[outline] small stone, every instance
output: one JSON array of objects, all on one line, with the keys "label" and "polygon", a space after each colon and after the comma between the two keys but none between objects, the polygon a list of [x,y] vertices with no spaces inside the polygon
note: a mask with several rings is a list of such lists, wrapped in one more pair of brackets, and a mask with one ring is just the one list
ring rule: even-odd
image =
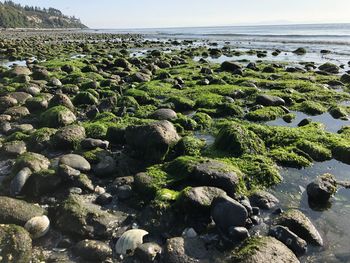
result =
[{"label": "small stone", "polygon": [[75,154],[67,154],[62,156],[61,156],[59,160],[59,164],[64,164],[69,166],[75,169],[83,172],[87,172],[91,170],[91,167],[88,161],[83,157],[79,155]]},{"label": "small stone", "polygon": [[101,205],[101,206],[106,205],[112,202],[113,198],[111,194],[108,193],[104,193],[100,195],[96,198],[96,204]]},{"label": "small stone", "polygon": [[112,250],[108,245],[103,242],[95,240],[83,240],[76,244],[74,248],[73,249],[74,254],[75,254],[86,260],[90,261],[99,262],[104,262],[107,258],[112,257]]},{"label": "small stone", "polygon": [[308,185],[306,190],[309,197],[312,202],[321,203],[321,204],[327,202],[331,197],[337,190],[337,184],[336,180],[334,176],[330,174],[324,174],[324,175],[317,177],[314,181],[309,184]]},{"label": "small stone", "polygon": [[40,216],[34,217],[27,221],[24,227],[31,235],[32,239],[36,239],[44,236],[49,231],[50,223],[50,222],[47,216],[43,215],[44,216]]},{"label": "small stone", "polygon": [[245,239],[250,237],[250,235],[248,231],[245,227],[230,227],[229,229],[228,236],[229,236],[231,240],[238,241],[240,241],[245,240]]}]

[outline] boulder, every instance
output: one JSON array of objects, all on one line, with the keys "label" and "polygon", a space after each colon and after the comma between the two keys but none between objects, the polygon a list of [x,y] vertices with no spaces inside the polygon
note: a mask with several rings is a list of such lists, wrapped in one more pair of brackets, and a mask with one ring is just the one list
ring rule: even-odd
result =
[{"label": "boulder", "polygon": [[65,150],[74,149],[78,147],[80,143],[85,137],[85,131],[84,127],[77,125],[69,125],[71,126],[67,126],[60,129],[53,135],[52,139],[52,143],[56,149],[61,149]]},{"label": "boulder", "polygon": [[40,117],[41,124],[46,127],[55,128],[61,127],[64,126],[69,125],[76,121],[76,117],[72,111],[67,108],[63,106],[55,106],[42,113]]},{"label": "boulder", "polygon": [[265,106],[281,106],[285,105],[285,101],[281,98],[276,96],[267,95],[263,94],[262,95],[258,95],[256,99],[256,103]]},{"label": "boulder", "polygon": [[309,184],[308,185],[306,190],[309,198],[312,202],[320,203],[321,204],[327,202],[331,197],[337,190],[337,184],[336,180],[334,176],[330,174],[324,174],[324,175],[317,177],[314,181]]},{"label": "boulder", "polygon": [[40,154],[30,152],[26,152],[17,158],[12,170],[15,174],[21,170],[26,167],[27,167],[32,170],[30,171],[37,172],[43,170],[48,169],[50,162],[46,157]]},{"label": "boulder", "polygon": [[177,117],[177,115],[175,111],[171,109],[162,108],[164,109],[159,109],[152,113],[150,117],[154,119],[161,120],[169,120],[176,119]]},{"label": "boulder", "polygon": [[319,70],[329,73],[334,74],[338,74],[339,72],[339,67],[336,65],[328,62],[326,63],[322,64],[324,65],[319,66]]},{"label": "boulder", "polygon": [[279,204],[279,200],[273,195],[267,192],[262,190],[257,190],[259,191],[254,191],[249,197],[251,205],[258,207],[262,209],[270,209],[274,208]]},{"label": "boulder", "polygon": [[73,248],[73,253],[82,258],[88,261],[97,262],[103,262],[107,259],[112,257],[112,250],[109,245],[101,241],[93,240],[86,240],[88,239],[78,242]]},{"label": "boulder", "polygon": [[82,172],[87,172],[91,170],[91,166],[89,162],[83,157],[79,155],[75,154],[68,154],[61,156],[59,159],[59,164],[63,164],[68,166],[74,169],[78,170]]}]

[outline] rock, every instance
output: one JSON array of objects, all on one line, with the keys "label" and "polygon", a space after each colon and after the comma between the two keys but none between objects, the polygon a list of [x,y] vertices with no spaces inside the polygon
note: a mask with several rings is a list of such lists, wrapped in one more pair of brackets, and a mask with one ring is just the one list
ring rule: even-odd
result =
[{"label": "rock", "polygon": [[60,129],[53,135],[52,140],[53,144],[56,149],[61,149],[66,150],[71,149],[75,149],[79,144],[85,137],[85,131],[84,127],[77,125],[69,125],[71,126],[64,127]]},{"label": "rock", "polygon": [[23,169],[23,168],[27,167],[33,171],[33,172],[37,172],[41,170],[45,170],[49,168],[50,162],[46,157],[40,154],[30,152],[26,152],[17,158],[13,168],[12,171],[16,173]]},{"label": "rock", "polygon": [[8,96],[4,96],[0,97],[0,112],[3,112],[9,108],[16,106],[18,103],[18,102],[15,98]]},{"label": "rock", "polygon": [[19,104],[23,104],[30,98],[32,98],[32,95],[26,92],[22,92],[21,91],[17,92],[12,92],[7,95],[8,96],[12,97],[12,98],[16,99]]},{"label": "rock", "polygon": [[223,127],[219,132],[215,140],[214,146],[220,150],[226,151],[235,156],[240,156],[243,154],[258,154],[264,151],[265,147],[264,143],[256,134],[244,127],[240,125],[236,124],[231,124],[233,125],[228,125]]},{"label": "rock", "polygon": [[289,228],[289,229],[307,242],[319,246],[323,246],[323,241],[321,236],[315,227],[309,219],[300,211],[295,209],[292,209],[282,213],[276,221],[275,223]]},{"label": "rock", "polygon": [[232,240],[238,242],[242,241],[250,237],[250,235],[248,231],[245,227],[231,227],[229,228],[228,237]]},{"label": "rock", "polygon": [[149,82],[151,80],[151,76],[150,76],[144,73],[138,72],[134,74],[130,77],[131,82],[138,82],[136,83]]},{"label": "rock", "polygon": [[339,67],[336,65],[328,62],[324,64],[320,66],[319,65],[319,70],[329,73],[334,74],[338,74],[339,72]]},{"label": "rock", "polygon": [[262,95],[258,95],[256,99],[256,103],[265,106],[281,106],[285,105],[285,101],[281,98],[276,96],[267,95],[263,94]]},{"label": "rock", "polygon": [[76,117],[72,111],[67,108],[63,106],[55,106],[42,113],[40,117],[41,123],[43,126],[52,128],[56,128],[64,126],[69,125],[76,121]]},{"label": "rock", "polygon": [[32,172],[29,168],[25,167],[17,173],[15,177],[12,180],[10,186],[10,192],[11,196],[16,196],[20,194],[26,182],[32,173]]},{"label": "rock", "polygon": [[119,200],[126,200],[130,198],[133,195],[133,191],[131,186],[127,185],[124,185],[120,186],[116,188],[116,192],[115,193]]},{"label": "rock", "polygon": [[101,160],[98,164],[93,167],[94,174],[99,177],[106,177],[111,176],[117,173],[117,167],[116,160],[109,156],[107,156]]},{"label": "rock", "polygon": [[94,240],[82,240],[75,245],[73,249],[73,253],[78,256],[90,262],[90,261],[95,262],[103,262],[107,259],[112,257],[112,249],[105,243],[100,241]]},{"label": "rock", "polygon": [[3,114],[10,115],[12,119],[17,120],[26,116],[30,114],[29,109],[23,106],[13,106],[15,107],[8,108]]},{"label": "rock", "polygon": [[89,92],[87,92],[83,91],[85,92],[80,92],[74,97],[73,102],[75,106],[84,105],[94,105],[98,104],[98,100],[94,95]]},{"label": "rock", "polygon": [[30,237],[28,232],[22,227],[14,225],[8,225],[0,224],[0,256],[1,262],[12,263],[27,263],[31,262],[32,256],[32,241]]},{"label": "rock", "polygon": [[54,211],[53,218],[55,218],[55,224],[57,228],[64,232],[86,238],[110,238],[115,229],[123,223],[127,216],[127,215],[120,211],[115,211],[113,214],[103,210],[97,205],[91,203],[83,197],[71,194],[66,200],[62,202],[60,206]]},{"label": "rock", "polygon": [[283,243],[272,237],[253,237],[248,239],[237,249],[233,251],[233,253],[223,262],[252,263],[299,263],[299,261],[292,251],[286,246]]},{"label": "rock", "polygon": [[24,201],[3,196],[0,196],[0,224],[14,224],[24,226],[27,221],[36,216],[42,216],[45,210],[38,206],[28,203]]},{"label": "rock", "polygon": [[27,108],[28,108],[30,112],[36,112],[45,111],[48,107],[48,101],[43,97],[34,97],[29,99],[28,99],[25,104]]},{"label": "rock", "polygon": [[97,148],[107,149],[109,145],[109,142],[104,140],[89,138],[88,138],[81,141],[81,147],[85,149],[89,150]]},{"label": "rock", "polygon": [[163,258],[163,262],[172,263],[184,263],[205,262],[209,262],[209,253],[203,241],[199,238],[193,238],[173,237],[175,238],[168,239],[165,246]]},{"label": "rock", "polygon": [[49,85],[56,87],[61,87],[62,85],[62,84],[60,80],[54,77],[55,78],[51,78],[49,82]]},{"label": "rock", "polygon": [[306,118],[302,120],[298,123],[298,125],[296,126],[301,127],[305,126],[311,123],[312,121],[312,119],[310,118]]},{"label": "rock", "polygon": [[182,194],[180,203],[181,202],[187,212],[192,213],[196,213],[197,211],[208,212],[210,211],[210,207],[213,200],[217,197],[226,195],[226,192],[220,189],[215,187],[210,187],[204,186],[202,187],[192,187],[186,191],[184,191],[183,196]]},{"label": "rock", "polygon": [[151,243],[144,243],[138,246],[135,251],[135,255],[141,262],[148,263],[154,262],[159,255],[161,254],[162,250],[162,249],[158,244],[149,242]]},{"label": "rock", "polygon": [[341,82],[345,84],[350,84],[350,75],[346,73],[342,75],[340,79]]},{"label": "rock", "polygon": [[336,119],[345,118],[348,116],[347,110],[344,108],[340,106],[332,106],[328,111],[332,117]]},{"label": "rock", "polygon": [[64,94],[55,94],[50,100],[48,106],[50,108],[58,106],[63,106],[67,108],[72,111],[74,111],[75,108],[72,102],[68,96]]},{"label": "rock", "polygon": [[1,149],[1,151],[4,157],[9,157],[7,158],[16,157],[26,152],[26,144],[22,141],[10,141],[12,142],[8,142],[4,143]]},{"label": "rock", "polygon": [[115,246],[115,250],[117,254],[125,255],[129,253],[134,251],[137,247],[143,243],[143,240],[144,236],[148,235],[148,232],[144,230],[140,229],[132,229],[124,232],[118,240]]},{"label": "rock", "polygon": [[245,226],[248,217],[248,213],[245,207],[230,197],[226,196],[227,197],[219,197],[215,198],[211,205],[211,215],[217,227],[223,234],[228,235],[230,227],[238,227]]},{"label": "rock", "polygon": [[172,123],[168,121],[161,121],[154,123],[145,125],[137,126],[129,126],[126,130],[125,135],[127,146],[131,152],[133,156],[138,157],[142,157],[145,161],[156,162],[164,160],[164,159],[170,148],[178,142],[180,138],[175,129]]},{"label": "rock", "polygon": [[301,48],[297,48],[297,49],[293,51],[293,53],[299,55],[303,55],[307,53],[305,52],[307,52],[305,48],[299,47]]},{"label": "rock", "polygon": [[297,236],[296,234],[292,232],[286,227],[281,226],[277,225],[278,226],[273,226],[269,231],[269,235],[275,237],[275,238],[283,243],[297,255],[297,256],[301,256],[306,253],[307,249],[307,245],[306,241]]},{"label": "rock", "polygon": [[347,164],[350,164],[350,146],[344,145],[340,145],[336,147],[335,147],[332,152],[334,158],[337,160]]},{"label": "rock", "polygon": [[87,172],[91,170],[91,167],[89,162],[83,157],[79,155],[75,154],[68,154],[61,156],[59,159],[59,164],[64,164],[69,166],[73,168],[74,169],[84,172]]},{"label": "rock", "polygon": [[262,190],[258,190],[260,191],[256,191],[251,194],[249,198],[252,205],[258,207],[262,209],[270,209],[274,208],[279,204],[279,200],[273,195],[269,193]]},{"label": "rock", "polygon": [[112,202],[113,198],[113,196],[111,194],[107,193],[102,193],[104,194],[100,194],[95,200],[96,204],[103,206],[108,204]]},{"label": "rock", "polygon": [[154,119],[161,120],[170,120],[178,118],[176,112],[171,109],[167,109],[163,108],[165,109],[159,109],[152,113],[150,117]]},{"label": "rock", "polygon": [[50,222],[47,216],[45,215],[42,216],[40,216],[34,217],[27,221],[24,227],[30,234],[32,238],[32,239],[36,239],[42,237],[48,233],[50,226]]},{"label": "rock", "polygon": [[309,184],[308,185],[306,190],[309,198],[312,202],[321,203],[321,204],[327,202],[331,197],[337,190],[337,184],[336,180],[334,176],[330,174],[324,174],[324,175],[317,177],[314,181]]},{"label": "rock", "polygon": [[224,71],[234,72],[238,70],[242,70],[242,66],[239,64],[235,62],[231,61],[224,61],[221,65],[221,69]]},{"label": "rock", "polygon": [[15,77],[24,75],[25,76],[31,75],[32,73],[28,67],[24,66],[15,66],[10,72],[10,74],[14,76]]},{"label": "rock", "polygon": [[239,184],[239,178],[242,176],[238,168],[234,167],[222,162],[215,160],[207,159],[194,165],[192,175],[191,173],[190,179],[198,185],[211,186],[219,188],[225,191],[228,195],[233,196],[235,193]]},{"label": "rock", "polygon": [[41,170],[43,171],[36,172],[31,175],[28,179],[26,183],[23,188],[23,193],[27,196],[36,197],[40,197],[46,194],[50,194],[56,191],[62,182],[62,178],[58,176],[57,175],[55,171],[56,170]]}]

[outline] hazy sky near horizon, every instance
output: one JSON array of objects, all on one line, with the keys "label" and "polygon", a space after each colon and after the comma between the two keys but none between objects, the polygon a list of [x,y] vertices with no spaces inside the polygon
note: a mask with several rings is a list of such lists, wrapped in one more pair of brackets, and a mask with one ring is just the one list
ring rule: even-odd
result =
[{"label": "hazy sky near horizon", "polygon": [[82,20],[83,23],[92,28],[138,28],[161,27],[204,26],[214,26],[256,24],[313,23],[321,23],[350,22],[350,0],[231,0],[115,0],[13,0],[24,5],[31,5],[43,7],[53,7],[59,9],[64,13],[68,15],[74,15]]}]

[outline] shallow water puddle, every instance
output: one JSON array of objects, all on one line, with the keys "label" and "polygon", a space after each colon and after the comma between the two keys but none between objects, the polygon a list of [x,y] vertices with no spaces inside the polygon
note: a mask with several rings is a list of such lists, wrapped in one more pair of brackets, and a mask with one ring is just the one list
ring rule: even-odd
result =
[{"label": "shallow water puddle", "polygon": [[20,60],[12,61],[4,60],[0,60],[0,66],[5,66],[3,67],[9,68],[15,65],[22,66],[26,66],[26,60]]},{"label": "shallow water puddle", "polygon": [[272,189],[273,193],[279,198],[283,209],[292,208],[298,208],[306,214],[312,221],[318,229],[324,240],[325,246],[320,252],[318,248],[310,248],[307,256],[301,258],[301,262],[350,262],[350,254],[348,250],[348,246],[344,246],[344,244],[350,244],[350,226],[349,222],[350,214],[350,189],[340,189],[327,207],[322,211],[318,211],[311,209],[307,199],[307,195],[305,190],[307,185],[317,176],[326,173],[331,173],[339,180],[350,180],[350,166],[334,160],[330,160],[322,163],[316,163],[312,166],[304,169],[282,168],[281,173],[284,179],[283,182]]},{"label": "shallow water puddle", "polygon": [[300,121],[306,118],[310,118],[312,121],[317,122],[323,123],[325,126],[325,130],[331,132],[336,132],[342,128],[344,126],[350,125],[350,120],[347,120],[335,119],[327,112],[320,115],[315,116],[311,116],[304,113],[300,112],[293,111],[292,113],[296,114],[296,118],[290,123],[285,122],[282,118],[279,118],[273,121],[266,122],[267,125],[275,126],[296,127]]}]

